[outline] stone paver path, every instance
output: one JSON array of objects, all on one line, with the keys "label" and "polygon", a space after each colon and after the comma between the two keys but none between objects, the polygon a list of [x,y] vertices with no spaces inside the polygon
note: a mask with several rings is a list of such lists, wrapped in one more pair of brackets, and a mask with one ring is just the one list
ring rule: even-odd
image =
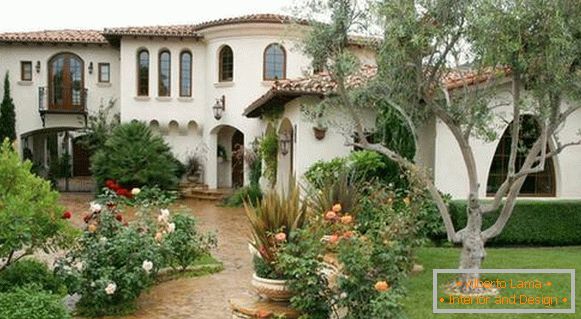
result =
[{"label": "stone paver path", "polygon": [[[230,318],[228,299],[252,295],[250,283],[252,272],[251,257],[247,245],[248,233],[248,226],[243,209],[216,207],[213,203],[188,200],[178,201],[178,206],[187,206],[198,219],[199,226],[204,230],[215,230],[218,237],[218,248],[213,252],[214,256],[224,263],[224,270],[216,274],[193,278],[185,278],[167,282],[153,287],[138,299],[138,311],[133,315],[121,319],[183,319],[187,318],[204,319],[215,319]],[[69,194],[62,194],[61,203],[68,209],[74,211],[73,223],[81,225],[83,212],[87,211],[89,201],[93,198],[89,195]]]}]

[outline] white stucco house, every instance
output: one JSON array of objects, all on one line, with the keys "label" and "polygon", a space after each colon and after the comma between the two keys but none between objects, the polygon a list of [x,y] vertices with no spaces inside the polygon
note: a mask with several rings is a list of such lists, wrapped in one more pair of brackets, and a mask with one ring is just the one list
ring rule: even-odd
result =
[{"label": "white stucco house", "polygon": [[[66,150],[72,155],[73,176],[90,175],[88,153],[74,142],[86,124],[87,116],[97,111],[100,105],[113,100],[123,122],[136,120],[145,122],[165,139],[179,159],[184,160],[203,144],[207,150],[203,181],[210,189],[239,187],[248,183],[248,170],[245,163],[232,157],[232,152],[240,145],[247,147],[269,127],[260,117],[270,107],[284,107],[283,114],[275,129],[289,137],[287,152],[279,154],[278,181],[285,181],[291,175],[301,176],[313,162],[345,155],[352,151],[340,133],[328,130],[323,140],[313,132],[313,123],[301,116],[300,105],[316,103],[332,85],[324,74],[313,75],[310,59],[297,49],[301,28],[308,28],[307,22],[294,20],[286,15],[258,14],[188,25],[112,28],[101,30],[70,30],[12,33],[0,34],[0,76],[9,71],[17,118],[16,126],[21,152],[30,154],[37,163],[47,166]],[[432,170],[438,188],[454,197],[465,197],[466,173],[457,167],[462,161],[460,152],[452,141],[450,133],[443,124],[433,119],[423,129],[417,158]],[[553,160],[547,172],[531,178],[523,195],[568,198],[581,198],[581,148],[570,148]],[[496,159],[501,160],[502,139],[494,143],[473,140],[478,153],[477,160],[482,181],[492,181],[499,171]],[[375,73],[373,49],[360,39],[353,39],[351,49],[361,60],[370,76]],[[561,133],[565,141],[581,127],[581,112],[576,112]],[[219,146],[227,151],[227,161],[219,160],[217,154]],[[482,187],[482,196],[486,196],[487,187]]]}]

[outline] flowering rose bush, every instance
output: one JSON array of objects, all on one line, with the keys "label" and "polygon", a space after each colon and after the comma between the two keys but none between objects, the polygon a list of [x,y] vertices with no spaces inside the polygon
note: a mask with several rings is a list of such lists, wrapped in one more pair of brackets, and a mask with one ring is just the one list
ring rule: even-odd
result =
[{"label": "flowering rose bush", "polygon": [[68,283],[69,293],[77,293],[82,295],[76,307],[79,314],[89,316],[115,315],[131,312],[134,308],[134,302],[141,293],[154,282],[160,270],[168,267],[185,269],[202,257],[209,254],[209,249],[215,245],[215,237],[198,233],[194,217],[187,215],[173,214],[167,209],[138,206],[136,217],[127,218],[122,210],[123,206],[130,200],[151,203],[151,196],[139,201],[139,196],[147,196],[148,190],[140,190],[133,198],[121,197],[111,190],[105,192],[95,201],[90,204],[89,212],[83,217],[86,227],[82,237],[72,251],[65,257],[56,263],[56,272]]},{"label": "flowering rose bush", "polygon": [[[289,278],[290,287],[297,294],[290,300],[294,307],[308,314],[308,318],[328,318],[332,314],[341,313],[343,318],[400,318],[402,314],[401,302],[403,295],[402,281],[413,265],[413,248],[416,241],[415,217],[410,203],[395,206],[392,193],[376,186],[365,187],[357,184],[356,188],[361,194],[357,202],[352,204],[350,213],[343,210],[340,202],[319,211],[315,210],[308,218],[306,229],[293,232],[290,239],[282,248],[279,258],[278,268]],[[313,197],[324,197],[325,193]]]}]

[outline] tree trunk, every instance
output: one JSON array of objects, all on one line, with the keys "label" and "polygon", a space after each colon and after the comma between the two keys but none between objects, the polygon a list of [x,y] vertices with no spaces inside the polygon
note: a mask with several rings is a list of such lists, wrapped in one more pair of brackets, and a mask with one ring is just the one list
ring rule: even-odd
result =
[{"label": "tree trunk", "polygon": [[[481,266],[486,254],[484,247],[485,241],[481,235],[482,227],[482,212],[480,206],[468,208],[468,218],[465,235],[462,240],[462,249],[460,257],[460,265],[459,269],[481,269]],[[469,273],[460,275],[462,284],[461,291],[465,293],[469,293],[474,291],[472,285],[466,284],[480,278],[480,274],[474,273]]]}]

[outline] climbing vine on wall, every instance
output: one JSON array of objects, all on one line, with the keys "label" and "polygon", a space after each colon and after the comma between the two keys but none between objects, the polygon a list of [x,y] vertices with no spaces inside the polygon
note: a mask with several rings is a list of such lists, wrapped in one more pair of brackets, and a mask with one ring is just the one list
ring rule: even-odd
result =
[{"label": "climbing vine on wall", "polygon": [[276,184],[277,174],[278,146],[279,148],[278,136],[275,130],[268,130],[261,140],[260,142],[259,151],[261,156],[264,161],[265,166],[263,175],[269,182],[272,187]]}]

